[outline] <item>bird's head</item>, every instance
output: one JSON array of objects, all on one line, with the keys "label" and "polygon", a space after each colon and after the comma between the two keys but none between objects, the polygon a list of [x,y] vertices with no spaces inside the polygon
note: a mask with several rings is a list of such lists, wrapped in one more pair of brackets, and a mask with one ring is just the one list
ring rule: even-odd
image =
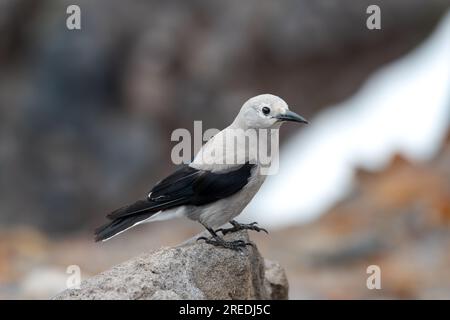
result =
[{"label": "bird's head", "polygon": [[301,123],[308,123],[306,119],[295,113],[289,110],[287,103],[279,97],[271,94],[263,94],[251,98],[245,102],[234,122],[234,124],[242,128],[263,129],[277,128],[284,122],[289,121]]}]

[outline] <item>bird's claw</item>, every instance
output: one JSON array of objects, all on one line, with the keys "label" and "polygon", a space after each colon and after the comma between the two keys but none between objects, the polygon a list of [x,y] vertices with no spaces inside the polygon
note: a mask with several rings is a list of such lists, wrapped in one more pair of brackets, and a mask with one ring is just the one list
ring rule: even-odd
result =
[{"label": "bird's claw", "polygon": [[[247,225],[248,227],[249,230],[253,230],[258,232],[262,231],[266,233],[267,235],[268,233],[268,231],[264,228],[257,226],[257,222],[253,222]],[[246,225],[244,225],[244,229],[245,227]]]},{"label": "bird's claw", "polygon": [[226,241],[224,239],[220,238],[207,238],[202,236],[197,239],[197,241],[201,240],[205,240],[205,244],[206,243],[216,246],[230,249],[238,251],[242,251],[242,248],[248,246],[248,245],[253,246],[254,246],[254,244],[249,242],[246,242],[242,240]]},{"label": "bird's claw", "polygon": [[203,236],[200,237],[195,240],[197,241],[201,240],[205,240],[205,241],[209,238],[207,238]]},{"label": "bird's claw", "polygon": [[216,232],[220,231],[224,235],[226,235],[228,233],[236,232],[242,230],[252,230],[258,232],[262,231],[268,234],[268,231],[264,228],[257,226],[257,222],[253,222],[248,224],[243,224],[235,223],[232,228],[223,229],[223,228],[216,230]]}]

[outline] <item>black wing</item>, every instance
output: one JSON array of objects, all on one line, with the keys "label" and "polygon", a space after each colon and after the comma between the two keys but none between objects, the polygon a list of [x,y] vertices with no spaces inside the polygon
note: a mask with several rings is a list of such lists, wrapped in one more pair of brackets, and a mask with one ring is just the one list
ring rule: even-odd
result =
[{"label": "black wing", "polygon": [[231,196],[243,188],[248,182],[252,169],[255,165],[247,163],[234,170],[221,173],[217,173],[209,171],[195,169],[185,164],[171,175],[164,179],[154,186],[146,200],[141,200],[131,205],[119,209],[109,214],[107,218],[115,219],[154,212],[165,210],[182,205],[194,205],[198,206],[207,204]]}]

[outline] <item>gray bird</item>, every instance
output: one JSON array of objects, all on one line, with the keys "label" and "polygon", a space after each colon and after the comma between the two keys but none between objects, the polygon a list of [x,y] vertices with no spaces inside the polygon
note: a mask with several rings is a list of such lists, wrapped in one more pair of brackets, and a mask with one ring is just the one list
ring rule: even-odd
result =
[{"label": "gray bird", "polygon": [[[245,102],[232,124],[212,137],[200,150],[190,164],[180,165],[175,172],[156,184],[148,194],[147,198],[116,210],[106,216],[112,221],[95,230],[96,241],[105,241],[139,224],[182,216],[200,222],[211,234],[211,238],[199,237],[212,245],[238,250],[250,244],[240,240],[232,241],[226,241],[218,233],[224,234],[244,229],[267,232],[265,229],[258,227],[256,223],[246,224],[241,224],[234,220],[243,210],[259,190],[266,177],[262,170],[263,166],[258,155],[258,144],[263,143],[269,143],[271,135],[286,121],[308,123],[303,117],[289,110],[288,106],[285,101],[275,95],[263,94],[254,97]],[[262,131],[270,137],[256,134],[256,141],[248,142],[248,134],[250,130]],[[226,229],[216,229],[227,223],[232,223],[232,228]]]}]

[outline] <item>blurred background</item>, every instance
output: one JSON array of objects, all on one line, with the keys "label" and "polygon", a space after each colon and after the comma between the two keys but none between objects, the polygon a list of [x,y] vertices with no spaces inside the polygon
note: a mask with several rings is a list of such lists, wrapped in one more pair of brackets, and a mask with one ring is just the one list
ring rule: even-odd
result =
[{"label": "blurred background", "polygon": [[[45,299],[65,288],[67,265],[80,265],[83,279],[145,251],[177,244],[195,235],[202,227],[192,222],[174,220],[139,226],[105,243],[93,243],[93,229],[104,222],[105,213],[145,195],[153,184],[172,171],[170,134],[177,128],[193,129],[193,120],[203,120],[203,129],[226,127],[248,97],[267,92],[282,96],[292,108],[312,123],[305,127],[286,125],[281,130],[280,174],[269,177],[261,192],[247,208],[240,221],[256,220],[271,231],[269,236],[251,233],[264,257],[279,261],[288,274],[291,299],[450,298],[450,11],[450,0],[338,0],[158,1],[78,0],[64,1],[0,0],[0,299]],[[81,7],[81,30],[66,29],[66,7],[72,3]],[[381,267],[381,290],[366,289],[367,267],[373,263]],[[373,3],[381,7],[381,30],[368,30],[366,8]]]}]

